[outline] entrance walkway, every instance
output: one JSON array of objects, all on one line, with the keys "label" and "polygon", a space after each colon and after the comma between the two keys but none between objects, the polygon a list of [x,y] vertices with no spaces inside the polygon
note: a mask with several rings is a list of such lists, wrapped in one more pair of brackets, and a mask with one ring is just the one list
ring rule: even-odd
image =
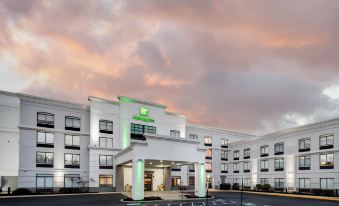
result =
[{"label": "entrance walkway", "polygon": [[[156,196],[160,197],[164,200],[178,200],[185,199],[181,196],[185,193],[190,192],[188,191],[183,192],[177,191],[145,191],[145,197],[152,197]],[[122,194],[126,196],[131,198],[132,196],[131,192],[123,192]]]}]

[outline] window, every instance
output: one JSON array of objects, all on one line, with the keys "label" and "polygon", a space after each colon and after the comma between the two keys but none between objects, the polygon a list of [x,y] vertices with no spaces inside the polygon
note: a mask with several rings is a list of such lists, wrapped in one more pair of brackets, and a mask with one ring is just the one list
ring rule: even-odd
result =
[{"label": "window", "polygon": [[267,178],[260,178],[260,184],[262,184],[260,185],[269,184],[269,179]]},{"label": "window", "polygon": [[207,149],[205,152],[205,159],[212,159],[212,149]]},{"label": "window", "polygon": [[37,147],[43,147],[54,148],[54,135],[53,133],[43,132],[38,131],[37,134]]},{"label": "window", "polygon": [[302,138],[304,139],[300,139],[299,142],[299,152],[303,152],[310,151],[311,143],[311,139],[309,138]]},{"label": "window", "polygon": [[300,156],[299,159],[299,170],[310,170],[311,164],[311,157],[309,156]]},{"label": "window", "polygon": [[79,187],[80,179],[80,175],[78,174],[65,174],[64,177],[64,187],[67,188],[75,188]]},{"label": "window", "polygon": [[243,167],[244,171],[244,173],[246,173],[250,172],[251,166],[250,162],[244,162],[243,165],[244,169]]},{"label": "window", "polygon": [[54,128],[54,114],[43,112],[38,112],[37,115],[37,126],[40,127]]},{"label": "window", "polygon": [[208,136],[207,136],[205,137],[204,138],[204,145],[207,146],[212,146],[212,137]]},{"label": "window", "polygon": [[111,175],[99,175],[99,187],[112,187],[113,185],[113,176]]},{"label": "window", "polygon": [[233,152],[233,160],[239,160],[240,153],[239,150],[237,150]]},{"label": "window", "polygon": [[195,167],[194,164],[190,164],[189,166],[189,170],[190,172],[194,172],[195,171]]},{"label": "window", "polygon": [[221,139],[221,147],[224,148],[228,148],[228,139]]},{"label": "window", "polygon": [[206,162],[205,164],[206,168],[206,172],[212,172],[212,163],[210,162]]},{"label": "window", "polygon": [[80,131],[80,119],[81,118],[77,117],[66,116],[65,119],[65,130]]},{"label": "window", "polygon": [[64,157],[64,167],[67,168],[80,168],[80,154],[65,154]]},{"label": "window", "polygon": [[268,156],[269,150],[269,149],[268,145],[263,145],[265,146],[261,146],[260,151],[261,157],[264,157]]},{"label": "window", "polygon": [[170,130],[170,135],[171,137],[175,137],[179,138],[180,136],[180,131],[176,130]]},{"label": "window", "polygon": [[261,160],[260,164],[261,172],[268,172],[269,170],[269,161],[267,160]]},{"label": "window", "polygon": [[275,171],[284,171],[284,158],[278,158],[280,159],[275,159],[274,162],[275,167]]},{"label": "window", "polygon": [[53,167],[54,159],[54,153],[50,152],[37,152],[36,155],[36,167]]},{"label": "window", "polygon": [[309,178],[299,178],[299,189],[310,189],[311,187],[311,179]]},{"label": "window", "polygon": [[101,137],[99,139],[99,146],[105,148],[113,148],[113,138]]},{"label": "window", "polygon": [[171,177],[171,186],[174,187],[179,187],[181,184],[181,177]]},{"label": "window", "polygon": [[246,148],[245,150],[244,148],[244,159],[249,159],[250,157],[250,148]]},{"label": "window", "polygon": [[320,154],[320,169],[333,169],[334,167],[334,160],[333,153],[322,153],[324,154]]},{"label": "window", "polygon": [[198,140],[198,135],[196,134],[189,134],[189,138],[192,139]]},{"label": "window", "polygon": [[228,161],[228,152],[224,150],[221,150],[221,160]]},{"label": "window", "polygon": [[233,163],[233,173],[239,173],[239,163]]},{"label": "window", "polygon": [[189,176],[189,186],[194,186],[195,184],[195,176]]},{"label": "window", "polygon": [[243,181],[243,186],[246,187],[250,187],[251,185],[251,179],[249,178],[244,178]]},{"label": "window", "polygon": [[282,178],[276,178],[274,179],[275,183],[275,188],[281,189],[284,188],[284,179]]},{"label": "window", "polygon": [[174,165],[176,166],[172,166],[171,169],[173,171],[181,171],[181,166],[179,165]]},{"label": "window", "polygon": [[333,190],[334,188],[334,179],[332,178],[320,178],[320,189],[325,190]]},{"label": "window", "polygon": [[221,173],[227,173],[228,171],[228,164],[226,163],[221,163]]},{"label": "window", "polygon": [[112,121],[104,120],[100,120],[99,123],[99,131],[100,133],[113,134],[113,123]]},{"label": "window", "polygon": [[280,142],[282,143],[276,143],[274,146],[275,155],[280,155],[284,154],[284,143]]},{"label": "window", "polygon": [[144,133],[147,133],[156,134],[156,127],[152,126],[143,125],[131,123],[131,139],[142,140],[146,140],[145,136],[144,138]]},{"label": "window", "polygon": [[239,184],[240,180],[239,182],[239,178],[233,178],[233,184]]},{"label": "window", "polygon": [[52,189],[53,187],[53,175],[47,174],[37,174],[36,177],[36,188],[37,190],[41,190]]},{"label": "window", "polygon": [[113,156],[111,155],[99,155],[99,169],[113,169]]},{"label": "window", "polygon": [[333,148],[334,142],[334,134],[327,134],[325,135],[321,135],[319,139],[320,143],[320,149],[329,149]]},{"label": "window", "polygon": [[67,135],[66,133],[65,138],[65,149],[74,149],[79,150],[80,148],[80,136],[76,135]]}]

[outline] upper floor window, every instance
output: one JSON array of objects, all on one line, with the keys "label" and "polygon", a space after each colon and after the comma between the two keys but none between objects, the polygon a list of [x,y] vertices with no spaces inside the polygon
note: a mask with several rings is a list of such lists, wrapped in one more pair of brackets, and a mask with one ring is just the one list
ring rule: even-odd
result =
[{"label": "upper floor window", "polygon": [[64,157],[64,167],[67,168],[80,168],[80,154],[65,154]]},{"label": "upper floor window", "polygon": [[178,137],[179,139],[180,135],[180,131],[176,130],[170,130],[170,136],[173,137]]},{"label": "upper floor window", "polygon": [[250,157],[250,148],[246,148],[245,150],[244,148],[244,159],[249,159]]},{"label": "upper floor window", "polygon": [[212,163],[211,162],[207,162],[205,163],[206,171],[207,172],[212,172]]},{"label": "upper floor window", "polygon": [[309,138],[302,138],[304,139],[299,139],[299,152],[303,152],[310,151],[311,145],[311,139]]},{"label": "upper floor window", "polygon": [[113,169],[113,156],[111,155],[99,155],[99,169]]},{"label": "upper floor window", "polygon": [[131,139],[144,140],[146,140],[144,133],[147,133],[156,134],[156,127],[153,126],[143,125],[131,123]]},{"label": "upper floor window", "polygon": [[278,158],[280,159],[275,159],[274,161],[275,171],[284,171],[284,159],[282,158]]},{"label": "upper floor window", "polygon": [[54,135],[53,133],[43,132],[38,131],[37,134],[37,147],[45,147],[54,148]]},{"label": "upper floor window", "polygon": [[204,145],[207,146],[212,146],[212,137],[208,136],[205,136],[204,139]]},{"label": "upper floor window", "polygon": [[189,138],[192,139],[198,140],[198,135],[196,134],[189,134]]},{"label": "upper floor window", "polygon": [[334,167],[334,154],[332,153],[322,153],[324,154],[320,154],[320,169],[333,169]]},{"label": "upper floor window", "polygon": [[233,160],[239,160],[240,154],[239,150],[237,150],[233,152]]},{"label": "upper floor window", "polygon": [[299,159],[299,170],[310,170],[311,166],[311,157],[309,156],[300,156]]},{"label": "upper floor window", "polygon": [[99,139],[99,147],[108,148],[113,148],[113,138],[101,137]]},{"label": "upper floor window", "polygon": [[334,142],[334,134],[325,134],[327,135],[322,135],[319,137],[320,145],[320,149],[329,149],[333,148]]},{"label": "upper floor window", "polygon": [[265,146],[261,146],[260,151],[261,157],[265,157],[268,156],[269,152],[269,146],[267,145],[263,145]]},{"label": "upper floor window", "polygon": [[113,134],[113,123],[112,121],[104,120],[100,120],[99,123],[99,129],[100,133]]},{"label": "upper floor window", "polygon": [[53,167],[54,161],[54,153],[52,152],[37,152],[36,155],[36,167]]},{"label": "upper floor window", "polygon": [[280,155],[284,154],[284,143],[282,142],[278,143],[277,142],[274,146],[274,149],[275,155]]},{"label": "upper floor window", "polygon": [[219,150],[221,151],[221,160],[228,161],[228,151],[223,150]]},{"label": "upper floor window", "polygon": [[250,162],[244,162],[243,165],[244,169],[243,167],[244,171],[244,173],[246,173],[250,172],[251,166]]},{"label": "upper floor window", "polygon": [[260,166],[261,172],[268,172],[269,170],[269,161],[267,160],[261,160],[260,162]]},{"label": "upper floor window", "polygon": [[226,163],[221,163],[221,173],[225,173],[228,172],[228,164]]},{"label": "upper floor window", "polygon": [[221,139],[221,147],[224,148],[228,148],[228,139]]},{"label": "upper floor window", "polygon": [[55,118],[54,114],[43,112],[38,112],[37,115],[37,126],[40,127],[54,128],[54,122]]},{"label": "upper floor window", "polygon": [[190,164],[189,166],[189,170],[190,172],[194,172],[195,171],[195,167],[194,164]]},{"label": "upper floor window", "polygon": [[212,149],[207,149],[205,152],[205,159],[212,159]]},{"label": "upper floor window", "polygon": [[233,163],[233,173],[239,173],[239,163]]},{"label": "upper floor window", "polygon": [[80,118],[78,117],[66,116],[65,119],[65,129],[68,130],[76,131],[80,131]]},{"label": "upper floor window", "polygon": [[65,137],[65,149],[74,149],[79,150],[80,148],[80,136],[76,135],[70,135],[66,134]]}]

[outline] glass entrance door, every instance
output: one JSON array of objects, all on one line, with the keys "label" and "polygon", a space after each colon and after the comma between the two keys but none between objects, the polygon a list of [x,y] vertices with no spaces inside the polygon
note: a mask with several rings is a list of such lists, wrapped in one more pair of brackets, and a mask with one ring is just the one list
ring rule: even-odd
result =
[{"label": "glass entrance door", "polygon": [[152,173],[145,173],[144,178],[144,187],[145,191],[152,191],[153,175]]}]

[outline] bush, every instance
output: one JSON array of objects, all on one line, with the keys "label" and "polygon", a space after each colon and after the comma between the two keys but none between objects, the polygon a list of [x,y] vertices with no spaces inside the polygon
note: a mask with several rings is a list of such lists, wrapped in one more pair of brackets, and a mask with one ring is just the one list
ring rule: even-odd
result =
[{"label": "bush", "polygon": [[334,196],[335,194],[334,190],[326,190],[316,189],[312,189],[311,192],[312,193],[315,195],[324,196]]},{"label": "bush", "polygon": [[2,193],[2,188],[0,188],[0,193]]},{"label": "bush", "polygon": [[80,191],[80,189],[78,188],[60,188],[59,191],[59,193],[65,193],[63,194],[67,193],[65,194],[70,193],[79,193]]},{"label": "bush", "polygon": [[271,187],[271,185],[269,184],[266,184],[262,185],[262,190],[267,191],[269,191]]},{"label": "bush", "polygon": [[230,190],[231,189],[231,185],[228,183],[224,183],[220,184],[220,189],[223,190]]},{"label": "bush", "polygon": [[262,190],[262,185],[260,184],[256,184],[255,189],[258,191]]},{"label": "bush", "polygon": [[25,188],[21,188],[14,190],[12,193],[12,195],[30,195],[33,193],[31,191]]},{"label": "bush", "polygon": [[239,190],[239,183],[234,183],[232,186],[232,190]]},{"label": "bush", "polygon": [[244,185],[243,190],[251,190],[251,186],[245,186]]}]

